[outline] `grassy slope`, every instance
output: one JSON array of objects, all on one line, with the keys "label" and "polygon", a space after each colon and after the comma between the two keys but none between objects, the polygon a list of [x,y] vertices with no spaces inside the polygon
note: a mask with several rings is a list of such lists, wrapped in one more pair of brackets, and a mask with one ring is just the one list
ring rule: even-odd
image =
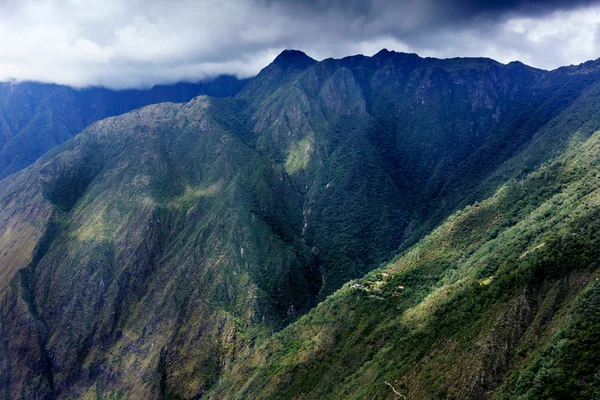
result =
[{"label": "grassy slope", "polygon": [[596,134],[584,142],[572,144],[569,152],[553,163],[530,174],[521,181],[510,181],[489,199],[460,211],[412,248],[387,265],[354,282],[363,285],[365,289],[354,289],[349,283],[308,314],[276,335],[225,376],[212,393],[213,398],[391,398],[397,398],[385,381],[409,398],[593,398],[599,395],[597,337],[599,326],[597,316],[600,286],[598,282],[600,175],[599,162],[600,134]]},{"label": "grassy slope", "polygon": [[36,181],[19,179],[24,174],[16,175],[6,179],[3,183],[3,190],[0,194],[0,246],[3,250],[0,254],[0,263],[2,267],[0,271],[0,295],[2,294],[17,271],[27,266],[31,259],[31,255],[37,243],[43,234],[45,225],[51,214],[51,207],[47,204],[42,204],[42,196]]}]

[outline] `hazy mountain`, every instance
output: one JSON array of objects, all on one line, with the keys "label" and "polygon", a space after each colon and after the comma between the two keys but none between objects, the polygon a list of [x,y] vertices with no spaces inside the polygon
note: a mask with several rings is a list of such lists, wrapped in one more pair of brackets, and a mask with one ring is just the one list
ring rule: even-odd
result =
[{"label": "hazy mountain", "polygon": [[157,86],[147,90],[125,90],[117,91],[101,88],[74,89],[66,86],[30,82],[14,83],[8,82],[0,83],[0,179],[29,165],[50,149],[70,139],[92,123],[104,118],[121,114],[146,105],[164,102],[186,102],[199,95],[208,95],[218,97],[235,96],[247,81],[230,76],[220,76],[212,80],[196,83],[178,83],[173,85]]},{"label": "hazy mountain", "polygon": [[600,73],[597,61],[548,72],[513,63],[504,65],[489,59],[432,59],[384,50],[372,57],[356,56],[317,62],[299,51],[285,51],[232,98],[198,97],[185,104],[159,103],[95,123],[24,170],[0,180],[0,370],[0,389],[7,398],[214,398],[398,398],[391,386],[409,398],[551,398],[598,396],[598,291],[596,214]]}]

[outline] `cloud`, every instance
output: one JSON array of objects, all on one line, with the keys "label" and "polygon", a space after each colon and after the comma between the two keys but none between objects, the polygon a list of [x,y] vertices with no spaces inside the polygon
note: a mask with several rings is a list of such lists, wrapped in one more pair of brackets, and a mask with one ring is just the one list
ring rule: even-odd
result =
[{"label": "cloud", "polygon": [[184,80],[197,80],[225,73],[244,77],[254,75],[285,48],[298,48],[318,59],[362,53],[370,55],[383,48],[439,57],[486,56],[505,62],[517,59],[534,66],[550,69],[561,65],[581,62],[600,56],[600,43],[597,38],[600,21],[600,7],[589,1],[528,0],[518,1],[449,0],[444,2],[427,0],[152,0],[4,0],[0,6],[0,80],[34,80],[79,86],[100,85],[114,88],[141,87]]}]

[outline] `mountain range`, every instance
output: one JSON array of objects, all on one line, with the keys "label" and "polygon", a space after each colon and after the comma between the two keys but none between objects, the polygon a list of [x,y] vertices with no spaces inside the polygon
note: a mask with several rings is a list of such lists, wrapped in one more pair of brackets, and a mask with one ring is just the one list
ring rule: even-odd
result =
[{"label": "mountain range", "polygon": [[194,83],[180,83],[173,85],[158,85],[146,90],[112,90],[96,87],[77,89],[66,86],[33,82],[0,82],[0,179],[28,166],[49,150],[71,138],[96,121],[133,110],[143,106],[163,102],[183,102],[188,101],[199,95],[208,95],[216,97],[234,96],[245,84],[247,80],[239,80],[232,76],[223,75],[210,80]]},{"label": "mountain range", "polygon": [[287,49],[255,77],[243,82],[226,77],[209,84],[171,86],[144,91],[111,92],[104,89],[76,90],[55,85],[9,84],[2,86],[0,180],[0,390],[4,398],[57,399],[200,399],[492,399],[588,399],[600,396],[600,309],[599,232],[600,60],[544,72],[515,61],[506,65],[487,58],[435,59],[383,50],[375,55],[316,61],[299,51]]}]

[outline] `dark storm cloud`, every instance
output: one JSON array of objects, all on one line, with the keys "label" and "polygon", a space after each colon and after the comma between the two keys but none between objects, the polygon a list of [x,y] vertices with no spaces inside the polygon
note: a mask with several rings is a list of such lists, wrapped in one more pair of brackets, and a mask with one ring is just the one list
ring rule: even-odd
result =
[{"label": "dark storm cloud", "polygon": [[342,14],[359,18],[366,16],[379,14],[383,11],[393,11],[400,19],[404,10],[416,9],[429,10],[428,14],[420,15],[425,19],[438,19],[448,23],[458,22],[477,17],[483,16],[496,19],[502,18],[508,14],[533,15],[542,15],[546,13],[561,10],[570,10],[591,5],[598,2],[593,0],[497,0],[493,1],[481,0],[446,0],[442,1],[424,0],[299,0],[260,0],[257,2],[269,6],[282,6],[290,10],[308,15],[320,14],[333,11]]},{"label": "dark storm cloud", "polygon": [[241,76],[253,75],[285,48],[298,48],[316,58],[337,57],[358,53],[372,54],[384,47],[395,50],[415,52],[425,56],[449,57],[458,56],[489,56],[505,63],[516,58],[539,67],[549,68],[599,57],[598,29],[600,9],[593,1],[519,0],[499,1],[467,0],[225,0],[0,0],[0,79],[33,79],[81,86],[100,85],[115,87],[145,86],[179,80],[194,80],[220,73],[231,73]]},{"label": "dark storm cloud", "polygon": [[364,15],[378,9],[390,9],[401,10],[414,7],[420,3],[427,3],[430,10],[437,10],[451,13],[455,16],[470,18],[478,15],[495,13],[497,15],[513,12],[537,14],[560,10],[567,10],[595,4],[595,0],[574,0],[570,1],[560,0],[446,0],[442,1],[422,0],[388,0],[384,1],[370,0],[262,0],[261,3],[271,6],[279,4],[309,13],[320,13],[333,9],[340,12],[357,15]]},{"label": "dark storm cloud", "polygon": [[494,12],[509,12],[542,13],[557,10],[574,9],[582,6],[586,6],[594,3],[594,0],[502,0],[452,0],[447,3],[468,14],[484,14]]},{"label": "dark storm cloud", "polygon": [[313,17],[323,15],[337,16],[340,22],[361,21],[365,23],[374,22],[384,22],[383,29],[411,34],[418,34],[430,29],[467,23],[471,24],[479,21],[500,21],[512,16],[535,17],[541,17],[553,12],[573,10],[597,4],[599,0],[489,0],[357,0],[261,0],[260,3],[273,7],[281,6],[283,10],[301,17]]}]

